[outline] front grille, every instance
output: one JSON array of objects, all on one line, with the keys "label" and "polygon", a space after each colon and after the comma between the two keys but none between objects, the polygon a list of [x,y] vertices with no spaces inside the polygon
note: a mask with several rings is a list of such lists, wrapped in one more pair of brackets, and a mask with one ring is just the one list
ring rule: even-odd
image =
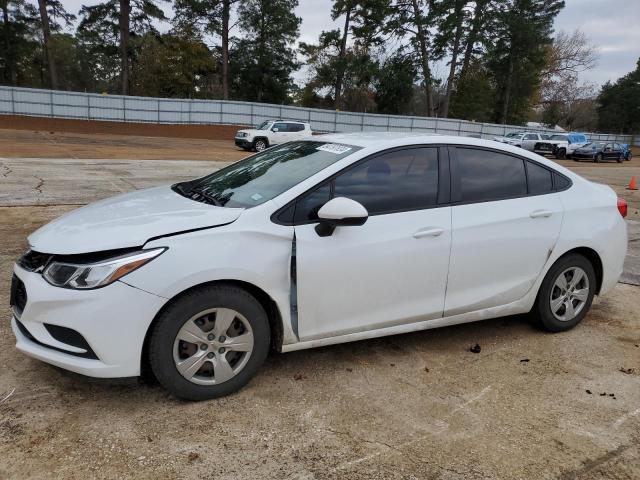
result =
[{"label": "front grille", "polygon": [[24,269],[29,271],[36,272],[41,272],[51,259],[52,255],[29,250],[17,261],[18,265]]},{"label": "front grille", "polygon": [[12,277],[10,295],[10,305],[13,309],[15,316],[19,318],[21,315],[26,305],[27,301],[27,294],[25,286],[23,282],[14,274]]}]

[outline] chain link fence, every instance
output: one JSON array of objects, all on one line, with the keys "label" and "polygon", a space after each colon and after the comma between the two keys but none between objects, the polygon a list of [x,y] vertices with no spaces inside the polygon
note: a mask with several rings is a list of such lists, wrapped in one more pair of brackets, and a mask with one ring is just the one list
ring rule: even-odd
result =
[{"label": "chain link fence", "polygon": [[[434,133],[490,139],[514,131],[522,131],[546,133],[559,133],[550,129],[474,122],[460,120],[413,116],[405,116],[347,112],[248,102],[213,100],[156,98],[58,91],[0,86],[0,114],[8,114],[58,118],[126,122],[170,124],[205,124],[256,125],[265,120],[281,119],[307,121],[316,132],[396,131]],[[588,133],[590,140],[612,141],[640,146],[640,136]]]}]

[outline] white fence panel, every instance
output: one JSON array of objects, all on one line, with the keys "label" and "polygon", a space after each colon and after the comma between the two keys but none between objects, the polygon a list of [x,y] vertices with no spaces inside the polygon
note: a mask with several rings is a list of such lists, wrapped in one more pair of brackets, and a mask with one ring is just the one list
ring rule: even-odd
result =
[{"label": "white fence panel", "polygon": [[[511,132],[536,131],[542,133],[557,133],[550,129],[472,122],[460,120],[334,111],[290,106],[233,101],[209,100],[169,99],[58,91],[0,86],[0,114],[10,114],[94,120],[180,124],[214,124],[255,125],[265,120],[286,119],[309,121],[314,130],[320,132],[395,131],[408,131],[468,136],[489,139]],[[587,133],[590,139],[597,141],[613,141],[640,146],[640,136]]]}]

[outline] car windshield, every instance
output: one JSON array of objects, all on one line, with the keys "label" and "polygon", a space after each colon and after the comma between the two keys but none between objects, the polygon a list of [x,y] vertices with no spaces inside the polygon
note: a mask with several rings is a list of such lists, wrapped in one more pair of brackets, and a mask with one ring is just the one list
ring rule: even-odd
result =
[{"label": "car windshield", "polygon": [[234,207],[253,207],[272,199],[304,180],[361,148],[351,145],[317,141],[298,141],[271,148],[233,164],[207,176],[192,181],[175,184],[172,188],[181,195],[194,200],[219,206]]},{"label": "car windshield", "polygon": [[256,130],[267,130],[271,124],[273,122],[269,121],[264,121],[256,127]]},{"label": "car windshield", "polygon": [[567,137],[564,135],[559,135],[555,134],[557,135],[552,135],[550,138],[550,140],[558,140],[562,141],[563,140],[567,140]]},{"label": "car windshield", "polygon": [[603,148],[605,144],[606,143],[600,142],[593,142],[585,144],[583,148],[588,149],[599,148]]}]

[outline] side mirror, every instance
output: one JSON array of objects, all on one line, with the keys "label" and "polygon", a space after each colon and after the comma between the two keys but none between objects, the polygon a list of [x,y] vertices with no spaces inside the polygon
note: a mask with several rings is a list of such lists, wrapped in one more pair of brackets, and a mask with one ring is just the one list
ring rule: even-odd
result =
[{"label": "side mirror", "polygon": [[359,226],[364,224],[368,218],[368,213],[365,207],[361,204],[348,198],[342,197],[336,197],[322,206],[318,212],[318,216],[320,223],[314,228],[320,237],[331,236],[337,226]]},{"label": "side mirror", "polygon": [[272,130],[273,132],[277,132],[280,130],[276,127],[273,127]]}]

